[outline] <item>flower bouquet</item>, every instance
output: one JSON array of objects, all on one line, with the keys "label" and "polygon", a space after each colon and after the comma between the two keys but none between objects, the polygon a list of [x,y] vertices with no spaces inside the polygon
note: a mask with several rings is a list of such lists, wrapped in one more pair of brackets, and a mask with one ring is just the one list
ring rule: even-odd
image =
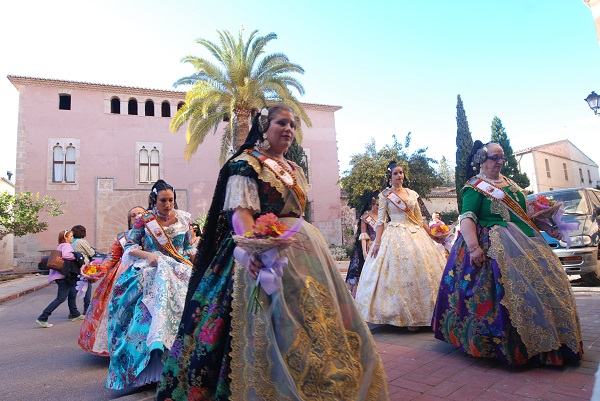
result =
[{"label": "flower bouquet", "polygon": [[259,290],[261,286],[269,296],[280,287],[280,279],[283,275],[283,269],[288,263],[287,257],[279,257],[279,250],[291,245],[295,240],[294,235],[301,226],[301,218],[291,229],[284,223],[279,221],[276,215],[268,213],[256,219],[251,231],[240,234],[243,230],[239,221],[233,221],[235,233],[233,239],[237,245],[233,255],[243,266],[248,267],[251,255],[258,256],[265,266],[260,271],[256,281],[256,285],[253,289],[247,309],[248,312],[255,313],[259,307],[262,308],[259,298]]},{"label": "flower bouquet", "polygon": [[92,283],[99,279],[104,273],[101,268],[102,260],[100,259],[95,259],[88,264],[87,264],[81,268],[81,274],[79,275],[79,279],[76,284],[77,296],[80,299],[84,297],[88,287],[90,283]]},{"label": "flower bouquet", "polygon": [[442,242],[449,236],[453,233],[454,225],[448,226],[442,222],[440,221],[430,226],[431,236],[442,241]]},{"label": "flower bouquet", "polygon": [[539,229],[546,231],[547,234],[565,241],[567,250],[571,245],[570,232],[579,228],[579,222],[566,222],[562,221],[564,210],[562,207],[562,202],[557,202],[556,200],[547,198],[544,194],[539,195],[535,195],[532,200],[527,202],[527,215],[537,225]]}]

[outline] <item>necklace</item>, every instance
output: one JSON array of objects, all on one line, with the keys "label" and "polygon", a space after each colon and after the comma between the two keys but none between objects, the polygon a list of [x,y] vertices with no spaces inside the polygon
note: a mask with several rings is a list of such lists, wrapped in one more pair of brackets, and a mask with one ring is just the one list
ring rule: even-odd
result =
[{"label": "necklace", "polygon": [[491,181],[495,183],[502,183],[504,181],[504,177],[500,175],[500,179],[496,180],[492,179],[488,177],[482,172],[480,173],[482,177],[483,178],[487,180]]},{"label": "necklace", "polygon": [[159,209],[156,209],[156,213],[159,218],[165,222],[169,220],[170,216],[170,211],[168,212],[166,216],[161,214],[158,210]]},{"label": "necklace", "polygon": [[272,172],[276,175],[285,186],[289,187],[293,187],[297,184],[295,175],[288,168],[283,162],[277,159],[271,157],[255,149],[263,158],[259,158],[252,152],[248,153],[258,159]]}]

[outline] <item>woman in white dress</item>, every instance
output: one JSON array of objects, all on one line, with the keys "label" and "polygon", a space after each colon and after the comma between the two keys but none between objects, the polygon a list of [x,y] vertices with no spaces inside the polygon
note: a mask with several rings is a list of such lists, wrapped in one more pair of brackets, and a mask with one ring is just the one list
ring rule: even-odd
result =
[{"label": "woman in white dress", "polygon": [[[379,194],[378,219],[376,225],[376,237],[364,265],[356,296],[356,302],[363,317],[368,323],[387,324],[402,327],[406,327],[415,332],[419,326],[430,326],[439,284],[445,265],[445,259],[431,239],[429,228],[423,220],[418,203],[418,194],[414,191],[403,187],[404,179],[404,168],[395,162],[390,162],[387,172],[389,187]],[[386,214],[390,220],[384,230]]]}]

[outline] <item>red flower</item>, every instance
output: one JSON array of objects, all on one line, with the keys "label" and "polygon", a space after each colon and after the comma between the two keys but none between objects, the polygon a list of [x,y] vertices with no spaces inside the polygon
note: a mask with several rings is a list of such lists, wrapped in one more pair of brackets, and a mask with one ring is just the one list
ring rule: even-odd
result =
[{"label": "red flower", "polygon": [[478,318],[482,318],[484,316],[488,314],[488,313],[492,308],[492,304],[491,300],[488,300],[478,305],[476,309],[476,315]]},{"label": "red flower", "polygon": [[223,331],[224,326],[224,322],[222,318],[218,318],[211,327],[207,329],[202,331],[199,336],[202,341],[211,345],[212,345],[220,338]]}]

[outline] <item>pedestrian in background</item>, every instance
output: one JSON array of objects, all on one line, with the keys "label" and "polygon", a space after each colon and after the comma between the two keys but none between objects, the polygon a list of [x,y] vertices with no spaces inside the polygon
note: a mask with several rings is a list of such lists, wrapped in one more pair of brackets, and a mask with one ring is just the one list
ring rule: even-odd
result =
[{"label": "pedestrian in background", "polygon": [[[50,269],[49,274],[48,282],[55,282],[58,287],[57,297],[46,307],[40,316],[36,319],[36,323],[45,328],[53,327],[53,324],[48,323],[48,318],[56,308],[66,300],[68,300],[68,305],[70,313],[70,320],[75,321],[82,320],[83,317],[78,310],[76,304],[76,295],[75,282],[74,278],[63,275],[61,271]],[[63,271],[69,272],[69,263],[77,263],[74,256],[71,244],[73,237],[73,233],[69,230],[59,231],[58,240],[58,245],[57,250],[61,251],[61,254],[64,261]]]},{"label": "pedestrian in background", "polygon": [[[71,230],[73,234],[73,239],[72,246],[74,251],[82,254],[85,260],[85,265],[89,264],[96,252],[94,248],[91,247],[87,240],[85,240],[86,234],[86,228],[81,225],[75,225]],[[85,314],[90,305],[92,293],[92,283],[91,279],[86,279],[89,281],[87,289],[84,298],[84,314]]]}]

